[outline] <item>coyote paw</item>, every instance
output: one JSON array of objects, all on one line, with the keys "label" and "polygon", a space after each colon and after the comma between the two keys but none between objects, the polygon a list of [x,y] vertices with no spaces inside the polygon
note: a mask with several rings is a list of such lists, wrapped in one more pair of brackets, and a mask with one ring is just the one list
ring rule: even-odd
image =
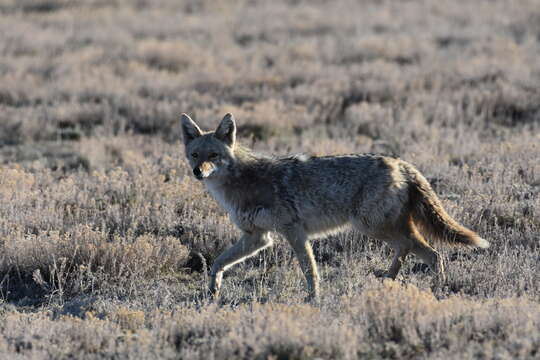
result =
[{"label": "coyote paw", "polygon": [[222,272],[221,272],[211,276],[211,277],[208,289],[210,297],[214,299],[218,298],[220,290],[222,278]]},{"label": "coyote paw", "polygon": [[314,305],[318,305],[320,301],[319,298],[319,296],[315,295],[309,295],[304,298],[304,303]]},{"label": "coyote paw", "polygon": [[220,291],[218,288],[214,287],[209,287],[207,291],[207,294],[210,299],[215,300],[219,298]]}]

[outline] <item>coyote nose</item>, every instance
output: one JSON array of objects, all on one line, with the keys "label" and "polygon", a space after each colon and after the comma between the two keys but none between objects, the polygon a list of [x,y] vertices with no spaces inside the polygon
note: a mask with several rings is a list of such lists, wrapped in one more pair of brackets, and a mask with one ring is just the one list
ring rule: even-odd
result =
[{"label": "coyote nose", "polygon": [[193,173],[197,179],[201,180],[202,178],[202,173],[200,169],[198,168],[200,167],[197,167],[193,169]]}]

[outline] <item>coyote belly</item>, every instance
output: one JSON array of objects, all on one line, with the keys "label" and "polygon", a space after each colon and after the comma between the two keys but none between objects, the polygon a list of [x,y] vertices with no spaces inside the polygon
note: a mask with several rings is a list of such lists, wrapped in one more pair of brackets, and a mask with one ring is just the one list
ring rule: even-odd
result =
[{"label": "coyote belly", "polygon": [[396,278],[407,253],[414,253],[427,263],[433,272],[444,279],[444,269],[440,255],[433,249],[424,236],[429,236],[432,240],[469,247],[488,247],[489,243],[458,223],[448,215],[426,179],[410,164],[400,159],[372,154],[314,157],[304,155],[281,158],[275,158],[258,155],[236,143],[236,126],[232,115],[227,114],[214,132],[204,133],[185,113],[181,118],[187,157],[195,176],[205,184],[212,195],[230,215],[232,220],[243,231],[240,240],[216,259],[212,267],[210,289],[214,294],[218,294],[223,273],[226,269],[272,244],[272,233],[282,234],[292,246],[306,278],[310,299],[316,299],[319,294],[319,277],[309,239],[328,235],[352,226],[367,235],[385,241],[393,248],[395,255],[386,276]]}]

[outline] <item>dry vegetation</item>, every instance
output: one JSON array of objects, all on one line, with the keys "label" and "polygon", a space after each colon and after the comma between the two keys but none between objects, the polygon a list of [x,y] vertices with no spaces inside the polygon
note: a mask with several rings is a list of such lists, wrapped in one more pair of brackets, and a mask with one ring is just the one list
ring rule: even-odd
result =
[{"label": "dry vegetation", "polygon": [[[20,359],[169,358],[173,359],[450,358],[539,358],[540,354],[540,1],[298,1],[2,0],[0,4],[0,358]],[[381,281],[372,274],[388,265],[389,251],[384,246],[352,232],[315,244],[321,269],[323,297],[319,306],[304,305],[303,278],[288,246],[282,243],[226,273],[222,299],[215,305],[206,299],[206,269],[216,254],[235,240],[238,232],[187,169],[180,140],[179,113],[186,112],[208,129],[228,110],[236,114],[242,141],[260,151],[282,153],[301,151],[316,153],[391,152],[417,165],[429,178],[452,215],[493,243],[487,251],[467,252],[444,250],[449,279],[439,285],[416,259],[409,261],[398,281]]]}]

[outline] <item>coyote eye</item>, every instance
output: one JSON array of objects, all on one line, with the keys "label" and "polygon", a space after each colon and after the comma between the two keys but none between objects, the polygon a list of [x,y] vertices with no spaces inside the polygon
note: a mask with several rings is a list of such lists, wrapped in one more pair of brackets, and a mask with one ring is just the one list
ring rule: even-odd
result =
[{"label": "coyote eye", "polygon": [[190,155],[194,158],[197,158],[198,156],[198,154],[197,153],[193,153]]},{"label": "coyote eye", "polygon": [[209,155],[209,159],[215,159],[219,156],[218,155],[217,153],[212,153],[210,154]]}]

